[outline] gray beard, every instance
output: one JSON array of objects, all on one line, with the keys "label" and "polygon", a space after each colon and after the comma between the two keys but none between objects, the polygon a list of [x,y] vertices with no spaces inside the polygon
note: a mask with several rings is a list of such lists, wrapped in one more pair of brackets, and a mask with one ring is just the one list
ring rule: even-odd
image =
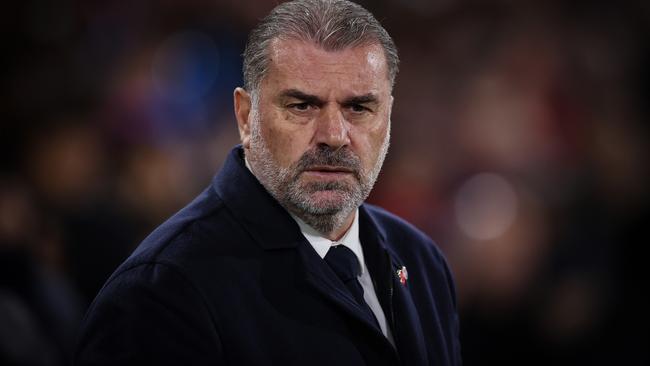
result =
[{"label": "gray beard", "polygon": [[[260,122],[258,118],[253,118],[251,140],[247,158],[253,172],[264,187],[285,209],[325,236],[342,227],[349,215],[361,205],[368,196],[378,176],[385,157],[388,151],[390,131],[388,131],[375,164],[369,172],[364,171],[359,158],[346,147],[335,150],[327,146],[320,146],[305,152],[298,162],[287,168],[280,167],[274,159],[268,146],[261,134]],[[301,185],[299,179],[302,172],[307,168],[316,165],[324,165],[344,167],[353,170],[358,185],[347,182],[320,182]],[[321,191],[335,191],[342,198],[332,202],[318,203],[311,198],[311,194]]]}]

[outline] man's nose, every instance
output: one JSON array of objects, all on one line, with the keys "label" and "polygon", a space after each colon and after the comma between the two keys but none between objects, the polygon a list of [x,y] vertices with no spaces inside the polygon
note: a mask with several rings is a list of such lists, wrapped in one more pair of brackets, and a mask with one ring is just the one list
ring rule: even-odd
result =
[{"label": "man's nose", "polygon": [[315,139],[317,144],[325,144],[334,149],[337,149],[346,146],[350,144],[349,125],[340,109],[336,106],[327,106],[323,111],[317,122],[317,127]]}]

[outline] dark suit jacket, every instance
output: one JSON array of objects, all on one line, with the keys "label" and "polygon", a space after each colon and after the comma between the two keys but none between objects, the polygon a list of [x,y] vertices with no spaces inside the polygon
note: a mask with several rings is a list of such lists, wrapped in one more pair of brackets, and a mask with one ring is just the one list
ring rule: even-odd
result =
[{"label": "dark suit jacket", "polygon": [[[408,223],[376,207],[365,204],[360,207],[360,239],[377,294],[395,338],[396,350],[359,307],[343,285],[302,235],[296,222],[268,193],[244,165],[241,147],[237,146],[231,153],[210,187],[187,206],[154,231],[116,271],[104,286],[87,313],[75,358],[77,365],[124,365],[128,364],[193,365],[459,365],[460,361],[457,315],[453,282],[444,258],[431,240]],[[407,266],[408,281],[402,286],[396,273],[401,266]]]}]

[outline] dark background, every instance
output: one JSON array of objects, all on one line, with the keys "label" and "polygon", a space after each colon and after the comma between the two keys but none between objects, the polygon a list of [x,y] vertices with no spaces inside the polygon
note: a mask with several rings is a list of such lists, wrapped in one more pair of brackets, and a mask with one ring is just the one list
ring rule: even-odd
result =
[{"label": "dark background", "polygon": [[[529,364],[648,365],[648,293],[645,247],[648,243],[648,126],[650,83],[650,4],[642,1],[554,1],[386,0],[362,3],[386,26],[399,48],[402,63],[394,95],[392,143],[388,158],[370,200],[404,217],[432,236],[449,260],[457,282],[465,365]],[[148,232],[204,188],[238,138],[232,106],[232,89],[241,84],[241,56],[248,31],[275,5],[276,1],[69,1],[27,1],[3,3],[2,18],[0,169],[0,365],[63,365],[70,356],[80,318],[103,282]]]}]

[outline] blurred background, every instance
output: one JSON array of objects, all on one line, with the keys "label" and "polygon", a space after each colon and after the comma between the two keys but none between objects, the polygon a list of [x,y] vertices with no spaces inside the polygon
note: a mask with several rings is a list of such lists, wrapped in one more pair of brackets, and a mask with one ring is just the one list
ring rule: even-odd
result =
[{"label": "blurred background", "polygon": [[[439,243],[456,277],[465,365],[649,364],[647,266],[644,254],[648,239],[648,117],[650,113],[650,3],[639,1],[382,0],[362,3],[383,23],[398,44],[402,63],[394,95],[392,144],[385,167],[370,200],[415,223]],[[28,0],[3,4],[3,40],[0,145],[0,365],[64,365],[69,359],[79,322],[102,283],[147,233],[206,187],[238,138],[232,107],[232,88],[241,85],[241,56],[248,31],[275,5],[277,1],[117,1]]]}]

